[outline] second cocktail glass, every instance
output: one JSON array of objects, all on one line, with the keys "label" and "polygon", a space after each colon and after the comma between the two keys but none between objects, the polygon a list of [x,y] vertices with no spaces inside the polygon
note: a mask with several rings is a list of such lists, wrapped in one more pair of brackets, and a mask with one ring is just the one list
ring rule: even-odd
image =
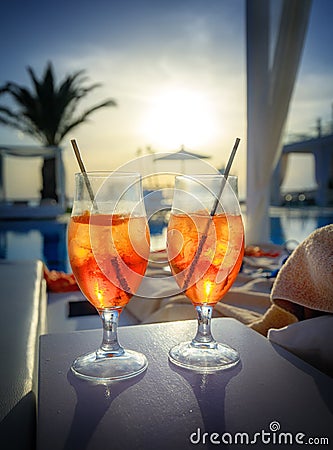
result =
[{"label": "second cocktail glass", "polygon": [[170,361],[182,367],[199,371],[212,372],[230,367],[238,363],[239,355],[237,351],[227,345],[216,342],[211,333],[211,320],[213,309],[216,303],[220,301],[233,284],[242,264],[244,249],[244,232],[239,203],[236,195],[237,177],[229,177],[228,181],[221,175],[208,175],[176,176],[172,210],[168,226],[167,241],[167,247],[169,263],[173,274],[180,288],[191,301],[196,309],[198,317],[198,323],[197,334],[192,341],[180,343],[171,349],[169,353]]},{"label": "second cocktail glass", "polygon": [[77,282],[83,294],[96,308],[102,320],[103,326],[103,342],[97,350],[79,357],[73,362],[71,369],[78,377],[100,382],[130,378],[144,371],[147,367],[147,359],[143,354],[130,350],[126,350],[118,343],[117,330],[119,315],[139,286],[147,266],[149,254],[149,233],[142,193],[141,176],[136,173],[104,172],[76,173],[75,180],[75,196],[68,231],[68,251],[70,263]]}]

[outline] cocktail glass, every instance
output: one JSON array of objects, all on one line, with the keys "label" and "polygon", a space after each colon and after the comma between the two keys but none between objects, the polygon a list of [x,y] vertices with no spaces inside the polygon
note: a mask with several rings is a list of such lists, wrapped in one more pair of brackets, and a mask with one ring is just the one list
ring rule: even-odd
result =
[{"label": "cocktail glass", "polygon": [[197,311],[198,323],[197,333],[192,341],[179,343],[168,352],[170,361],[182,367],[199,371],[212,372],[230,367],[238,363],[240,358],[237,351],[225,344],[219,343],[213,338],[211,331],[211,320],[214,306],[222,299],[232,285],[241,267],[244,251],[244,232],[242,218],[239,203],[237,197],[237,177],[230,176],[227,181],[222,175],[215,174],[176,176],[172,208],[168,226],[167,239],[168,260],[173,274],[180,288],[191,301]]},{"label": "cocktail glass", "polygon": [[119,315],[138,288],[144,275],[148,263],[150,240],[142,192],[141,177],[138,173],[102,172],[89,172],[75,174],[75,196],[68,231],[68,251],[71,268],[83,294],[96,308],[102,320],[103,326],[103,339],[101,345],[97,350],[79,357],[74,361],[71,367],[74,374],[82,378],[103,382],[113,380],[130,378],[143,372],[147,367],[147,359],[143,354],[123,348],[118,342],[117,330]]}]

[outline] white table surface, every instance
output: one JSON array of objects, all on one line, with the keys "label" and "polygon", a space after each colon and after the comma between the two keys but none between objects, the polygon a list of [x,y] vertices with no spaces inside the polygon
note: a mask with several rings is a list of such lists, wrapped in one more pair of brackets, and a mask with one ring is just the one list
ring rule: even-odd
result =
[{"label": "white table surface", "polygon": [[[235,442],[237,432],[248,433],[250,440],[257,440],[253,448],[280,448],[272,440],[283,439],[280,433],[291,433],[294,440],[299,432],[304,442],[313,437],[328,437],[333,445],[333,380],[233,319],[213,319],[213,334],[219,340],[237,348],[241,356],[241,363],[233,368],[213,374],[201,374],[176,367],[168,361],[167,354],[171,345],[194,336],[197,321],[172,322],[160,324],[140,325],[119,328],[120,342],[128,348],[139,350],[146,354],[149,364],[147,371],[137,377],[108,385],[98,385],[76,378],[70,371],[70,364],[76,356],[97,348],[101,339],[101,330],[48,335],[41,336],[40,346],[40,365],[38,423],[38,450],[144,449],[229,448],[225,444],[204,446],[202,433],[219,433],[213,439],[224,439]],[[196,433],[191,440],[198,440],[198,429],[200,429],[200,441],[196,446],[190,442],[190,434]],[[265,439],[271,439],[271,445],[262,445],[262,432],[266,432]],[[239,448],[234,444],[230,448]]]}]

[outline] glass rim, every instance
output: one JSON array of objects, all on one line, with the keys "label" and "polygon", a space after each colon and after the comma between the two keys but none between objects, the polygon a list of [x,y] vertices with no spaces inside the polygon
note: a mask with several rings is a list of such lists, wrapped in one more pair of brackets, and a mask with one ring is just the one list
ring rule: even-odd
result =
[{"label": "glass rim", "polygon": [[[175,176],[177,177],[175,178],[182,177],[192,178],[201,177],[224,177],[224,173],[183,173]],[[228,175],[228,178],[236,178],[239,176],[237,175]]]},{"label": "glass rim", "polygon": [[[197,174],[181,174],[176,176],[175,178],[178,179],[185,178],[194,180],[202,178],[202,179],[217,178],[226,178],[223,176],[225,175],[220,173],[211,174],[205,173],[201,174],[199,173]],[[238,175],[228,175],[227,180],[232,179],[238,179]]]},{"label": "glass rim", "polygon": [[105,170],[106,171],[100,170],[95,170],[97,171],[77,172],[75,173],[75,177],[82,176],[80,177],[90,176],[94,176],[100,178],[106,178],[110,176],[122,176],[122,177],[126,176],[130,176],[142,178],[142,176],[139,172],[121,171],[116,171],[118,170],[113,171],[109,171]]}]

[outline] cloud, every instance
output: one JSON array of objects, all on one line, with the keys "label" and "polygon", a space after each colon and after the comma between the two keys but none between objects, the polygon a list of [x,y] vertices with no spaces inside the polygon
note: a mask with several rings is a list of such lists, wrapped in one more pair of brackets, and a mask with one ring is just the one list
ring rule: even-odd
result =
[{"label": "cloud", "polygon": [[316,126],[316,119],[322,118],[324,124],[332,120],[331,113],[331,107],[333,96],[333,87],[332,82],[333,72],[317,73],[312,72],[302,74],[298,79],[296,84],[293,98],[290,107],[288,123],[288,128],[289,132],[298,133],[306,133],[313,134]]}]

